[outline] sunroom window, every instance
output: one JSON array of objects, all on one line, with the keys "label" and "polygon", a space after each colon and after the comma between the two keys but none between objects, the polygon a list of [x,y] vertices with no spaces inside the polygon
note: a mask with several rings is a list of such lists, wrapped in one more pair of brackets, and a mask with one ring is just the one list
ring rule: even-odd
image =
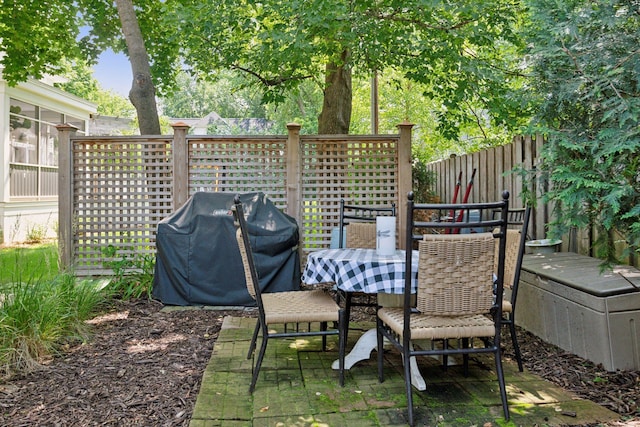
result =
[{"label": "sunroom window", "polygon": [[56,125],[62,123],[71,123],[79,129],[78,134],[84,134],[85,128],[84,120],[12,98],[10,102],[10,199],[40,199],[55,198],[58,194],[57,182],[58,178],[58,137]]}]

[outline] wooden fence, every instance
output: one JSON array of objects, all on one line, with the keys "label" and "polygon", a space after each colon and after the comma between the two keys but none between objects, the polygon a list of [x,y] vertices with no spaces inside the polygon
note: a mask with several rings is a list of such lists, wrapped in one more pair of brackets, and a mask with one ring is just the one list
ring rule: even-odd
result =
[{"label": "wooden fence", "polygon": [[[296,219],[300,227],[302,251],[306,252],[330,245],[332,230],[338,226],[340,198],[355,203],[382,206],[396,203],[398,210],[399,247],[403,247],[406,216],[405,195],[412,189],[411,152],[411,124],[401,124],[397,135],[300,135],[300,125],[290,124],[286,136],[187,136],[188,125],[175,124],[173,136],[88,137],[75,135],[75,127],[59,125],[59,244],[62,267],[73,266],[77,275],[98,275],[110,273],[109,262],[143,254],[155,255],[155,234],[158,222],[170,215],[196,191],[236,193],[262,191],[280,208]],[[500,200],[503,189],[511,192],[510,207],[522,207],[522,179],[509,171],[519,164],[528,170],[537,165],[544,138],[519,136],[507,145],[431,163],[427,166],[436,176],[435,192],[444,203],[452,200],[458,176],[462,172],[459,202],[475,170],[468,202],[482,202]],[[551,214],[551,207],[539,200],[533,212],[528,234],[535,239],[545,238]],[[572,235],[563,237],[562,250],[591,255],[591,230],[576,230]],[[543,188],[532,188],[533,194],[544,194]]]},{"label": "wooden fence", "polygon": [[188,197],[197,191],[236,193],[262,191],[279,207],[296,219],[300,227],[302,249],[306,251],[329,246],[333,229],[338,225],[340,200],[374,206],[397,204],[399,230],[404,229],[405,213],[404,197],[411,188],[411,124],[400,124],[398,135],[335,136],[319,135],[300,135],[300,125],[288,125],[288,136],[189,136],[185,124],[175,124],[173,136],[150,136],[102,137],[76,136],[74,127],[59,125],[59,244],[62,267],[72,267],[77,275],[102,275],[111,273],[110,263],[126,257],[155,254],[155,234],[158,222],[170,215],[187,201]]},{"label": "wooden fence", "polygon": [[[509,144],[462,156],[456,156],[429,164],[427,168],[436,175],[435,193],[444,201],[448,202],[452,200],[458,176],[462,171],[462,179],[460,193],[463,195],[474,170],[476,171],[469,197],[469,202],[484,202],[499,199],[503,190],[509,190],[511,194],[510,207],[523,207],[522,195],[523,185],[521,176],[510,172],[519,165],[528,170],[539,164],[539,157],[544,140],[543,136],[516,136]],[[548,230],[547,225],[550,221],[552,213],[552,206],[543,202],[540,197],[545,192],[545,188],[538,188],[534,182],[530,189],[538,198],[529,228],[529,234],[532,239],[545,239]],[[589,230],[575,230],[571,235],[563,236],[562,250],[591,255],[591,243]],[[457,200],[461,200],[460,194]]]},{"label": "wooden fence", "polygon": [[[436,174],[436,184],[434,190],[443,202],[452,202],[457,180],[461,176],[461,186],[457,200],[461,201],[474,171],[473,183],[469,195],[469,202],[488,202],[500,199],[503,191],[507,189],[510,193],[510,207],[518,208],[523,206],[522,193],[522,179],[517,175],[509,172],[517,165],[521,165],[525,168],[530,169],[537,164],[539,152],[543,142],[543,138],[515,137],[511,143],[467,155],[453,156],[447,159],[428,164],[426,168]],[[533,215],[533,220],[530,226],[530,234],[536,238],[544,238],[548,214],[544,205],[539,204]]]}]

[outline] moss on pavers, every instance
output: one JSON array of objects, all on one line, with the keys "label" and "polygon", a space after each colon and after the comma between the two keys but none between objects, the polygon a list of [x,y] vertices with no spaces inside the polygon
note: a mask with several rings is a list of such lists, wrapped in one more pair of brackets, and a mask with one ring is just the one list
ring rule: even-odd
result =
[{"label": "moss on pavers", "polygon": [[510,403],[515,404],[544,404],[559,403],[567,401],[571,401],[575,399],[574,395],[542,379],[533,377],[530,381],[509,381],[507,388]]},{"label": "moss on pavers", "polygon": [[192,427],[251,427],[255,424],[250,420],[245,420],[241,421],[235,420],[219,420],[197,419],[191,419],[189,426]]},{"label": "moss on pavers", "polygon": [[619,415],[612,412],[603,412],[603,408],[590,401],[582,400],[574,400],[560,403],[540,404],[518,404],[510,405],[511,421],[516,425],[538,425],[548,427],[574,425],[594,425],[600,423],[604,425],[608,422],[620,419]]},{"label": "moss on pavers", "polygon": [[241,340],[246,341],[250,341],[256,322],[256,318],[247,318],[241,317],[225,316],[222,324],[220,333],[215,343],[222,342],[236,342]]},{"label": "moss on pavers", "polygon": [[306,388],[307,397],[314,410],[314,413],[325,413],[358,411],[367,409],[367,405],[361,393],[348,387],[337,387],[326,382],[322,383],[308,384]]},{"label": "moss on pavers", "polygon": [[241,372],[248,371],[252,371],[253,365],[253,359],[247,359],[248,343],[240,341],[242,342],[216,342],[213,349],[211,360],[215,360],[215,363],[209,363],[205,370],[222,371],[236,371]]},{"label": "moss on pavers", "polygon": [[315,415],[314,418],[316,422],[316,426],[346,426],[369,427],[367,426],[375,427],[380,426],[377,416],[373,413],[368,412],[354,411],[355,412],[343,413],[330,413]]},{"label": "moss on pavers", "polygon": [[252,398],[248,391],[248,385],[251,377],[250,373],[246,375],[242,375],[232,372],[209,372],[204,373],[202,383],[194,409],[194,419],[218,419],[241,420],[250,420],[253,406]]},{"label": "moss on pavers", "polygon": [[[321,418],[319,419],[312,415],[298,416],[277,416],[255,419],[253,426],[258,427],[316,427],[339,426],[343,426],[350,425],[344,423],[340,414],[323,414]],[[359,426],[356,424],[351,424],[355,427]]]},{"label": "moss on pavers", "polygon": [[254,419],[269,418],[274,416],[279,417],[309,416],[313,415],[314,411],[310,401],[305,397],[303,385],[294,386],[290,388],[284,387],[276,387],[269,384],[263,384],[260,389],[256,389],[253,396],[254,402],[253,410],[252,414]]},{"label": "moss on pavers", "polygon": [[[407,408],[401,356],[396,350],[385,350],[384,361],[385,382],[378,383],[375,349],[370,359],[361,361],[346,373],[345,388],[338,387],[338,372],[330,367],[337,357],[335,336],[328,339],[330,351],[321,352],[321,337],[312,337],[295,340],[274,339],[270,341],[254,394],[247,393],[254,361],[245,359],[255,319],[227,318],[205,373],[191,423],[191,427],[226,426],[391,426],[406,425]],[[504,366],[512,420],[508,423],[504,421],[493,360],[480,356],[471,360],[469,377],[464,378],[461,366],[451,366],[445,371],[440,360],[418,357],[418,364],[427,383],[427,391],[413,391],[416,425],[451,426],[465,425],[488,426],[513,426],[528,425],[553,426],[595,423],[619,418],[616,414],[589,401],[581,400],[528,372],[519,373],[514,363],[505,361]],[[359,334],[351,330],[349,339],[351,348]],[[226,339],[226,334],[231,334],[234,339]]]},{"label": "moss on pavers", "polygon": [[467,426],[492,426],[497,416],[491,412],[489,408],[476,405],[465,405],[445,404],[436,406],[414,406],[416,425],[422,425],[443,427],[452,426],[450,427]]},{"label": "moss on pavers", "polygon": [[[337,349],[333,348],[328,342],[327,347],[327,351],[322,351],[321,343],[318,343],[318,347],[314,350],[304,351],[299,351],[298,358],[301,369],[305,370],[323,370],[328,372],[333,370],[332,366],[333,362],[338,360],[339,356]],[[335,370],[336,375],[339,370]]]}]

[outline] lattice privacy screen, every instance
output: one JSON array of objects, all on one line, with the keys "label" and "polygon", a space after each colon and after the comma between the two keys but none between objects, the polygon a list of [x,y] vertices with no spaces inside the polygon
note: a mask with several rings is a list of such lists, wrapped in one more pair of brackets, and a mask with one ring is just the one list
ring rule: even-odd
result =
[{"label": "lattice privacy screen", "polygon": [[[286,211],[288,202],[297,204],[303,251],[329,246],[333,229],[338,226],[339,202],[342,197],[349,203],[385,206],[398,202],[398,135],[381,136],[342,136],[338,137],[300,136],[293,156],[287,152],[287,136],[253,137],[187,136],[188,158],[188,192],[245,192],[262,191],[279,207]],[[73,254],[76,273],[80,275],[103,275],[125,257],[155,254],[155,233],[158,222],[173,212],[174,161],[171,137],[150,138],[142,137],[78,137],[72,139],[73,185]],[[295,176],[288,177],[288,162],[295,162]]]}]

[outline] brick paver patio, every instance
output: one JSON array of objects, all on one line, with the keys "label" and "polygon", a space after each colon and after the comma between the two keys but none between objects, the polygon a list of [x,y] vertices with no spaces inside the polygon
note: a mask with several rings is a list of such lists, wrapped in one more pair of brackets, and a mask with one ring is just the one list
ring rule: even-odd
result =
[{"label": "brick paver patio", "polygon": [[[406,400],[399,353],[395,350],[385,351],[385,383],[378,383],[375,350],[370,360],[360,362],[345,373],[345,388],[338,387],[338,373],[330,368],[337,355],[337,339],[330,340],[329,351],[321,352],[321,338],[295,340],[271,340],[253,396],[248,393],[253,361],[245,358],[256,319],[250,318],[226,317],[206,370],[190,424],[190,427],[235,426],[406,426]],[[580,399],[531,373],[520,373],[514,363],[504,362],[511,417],[510,424],[504,421],[492,359],[475,358],[471,361],[469,377],[463,377],[460,367],[452,366],[445,371],[436,359],[418,358],[420,369],[427,383],[427,391],[413,391],[417,425],[436,426],[543,426],[559,426],[591,424],[619,419],[618,415],[590,401]],[[350,331],[348,350],[362,332],[370,328],[373,324],[360,324],[360,331]]]}]

